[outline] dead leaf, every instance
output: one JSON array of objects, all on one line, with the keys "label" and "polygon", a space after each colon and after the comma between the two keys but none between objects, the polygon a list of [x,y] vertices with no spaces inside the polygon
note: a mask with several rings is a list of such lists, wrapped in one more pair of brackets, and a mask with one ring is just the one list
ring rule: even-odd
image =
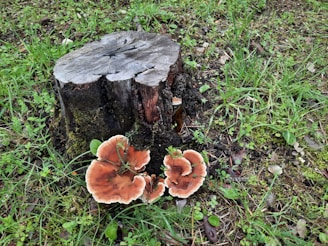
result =
[{"label": "dead leaf", "polygon": [[305,237],[307,233],[306,222],[304,219],[300,219],[297,221],[296,230],[298,234],[301,238],[305,238]]},{"label": "dead leaf", "polygon": [[276,197],[274,193],[270,192],[267,197],[266,200],[267,206],[270,207],[274,207],[274,202],[275,204]]},{"label": "dead leaf", "polygon": [[268,167],[268,171],[273,174],[277,175],[281,175],[283,171],[282,172],[282,168],[278,165],[269,165]]},{"label": "dead leaf", "polygon": [[302,156],[304,156],[304,153],[303,148],[299,147],[299,143],[297,142],[295,142],[293,146],[297,153],[298,153]]},{"label": "dead leaf", "polygon": [[187,202],[187,199],[179,199],[181,200],[176,200],[176,204],[178,212],[181,213],[183,208],[184,208]]},{"label": "dead leaf", "polygon": [[328,167],[327,169],[325,169],[322,171],[322,175],[326,177],[328,180]]},{"label": "dead leaf", "polygon": [[272,152],[271,155],[270,162],[277,162],[279,160],[279,156],[276,152]]},{"label": "dead leaf", "polygon": [[19,48],[19,52],[23,53],[27,53],[28,52],[25,45],[24,44],[20,44],[22,45],[19,45],[18,50]]},{"label": "dead leaf", "polygon": [[196,54],[201,55],[199,54],[204,54],[205,50],[205,48],[203,47],[196,47],[195,50]]},{"label": "dead leaf", "polygon": [[64,40],[63,38],[62,45],[67,45],[73,42],[73,40],[66,38]]},{"label": "dead leaf", "polygon": [[223,65],[227,62],[225,61],[228,61],[230,58],[230,56],[225,53],[224,55],[220,56],[219,61],[220,64]]},{"label": "dead leaf", "polygon": [[258,43],[254,41],[252,41],[251,44],[256,50],[259,54],[265,54],[265,51],[263,47]]},{"label": "dead leaf", "polygon": [[209,43],[208,42],[204,42],[202,46],[206,49],[207,48],[209,47]]},{"label": "dead leaf", "polygon": [[325,145],[319,144],[310,138],[311,137],[305,136],[304,139],[310,148],[315,149],[313,150],[318,150],[323,148],[324,146]]},{"label": "dead leaf", "polygon": [[228,174],[229,174],[231,178],[236,178],[241,176],[242,171],[239,167],[239,169],[236,169],[235,167],[231,167],[226,170]]},{"label": "dead leaf", "polygon": [[29,205],[25,210],[25,212],[29,213],[32,212],[35,206],[38,205],[39,198],[36,198],[33,202],[29,204]]},{"label": "dead leaf", "polygon": [[206,235],[208,239],[211,243],[216,243],[218,239],[217,236],[217,232],[215,228],[215,227],[212,226],[208,221],[208,216],[204,216],[203,220],[204,226],[204,230]]},{"label": "dead leaf", "polygon": [[314,73],[316,71],[315,67],[313,63],[309,62],[306,67],[308,71],[311,71],[309,72]]},{"label": "dead leaf", "polygon": [[238,152],[232,154],[231,156],[234,164],[237,165],[241,165],[242,161],[246,154],[246,150],[244,147],[243,149],[238,151]]}]

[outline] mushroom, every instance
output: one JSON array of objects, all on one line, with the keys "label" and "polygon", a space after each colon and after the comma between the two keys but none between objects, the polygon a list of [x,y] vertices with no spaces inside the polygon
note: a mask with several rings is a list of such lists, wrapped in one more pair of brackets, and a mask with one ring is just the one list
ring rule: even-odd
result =
[{"label": "mushroom", "polygon": [[146,184],[143,194],[141,198],[144,202],[151,203],[153,203],[155,200],[163,195],[165,191],[165,188],[164,179],[158,177],[157,178],[155,174],[150,175],[152,176],[146,175],[144,177]]},{"label": "mushroom", "polygon": [[183,157],[181,150],[175,150],[175,152],[169,154],[164,157],[164,162],[163,160],[164,165],[169,168],[163,173],[174,183],[177,184],[177,179],[181,176],[185,176],[191,173],[192,172],[192,168],[191,164],[187,159]]},{"label": "mushroom", "polygon": [[182,99],[177,97],[173,97],[172,100],[172,104],[173,106],[177,106],[182,104]]},{"label": "mushroom", "polygon": [[179,149],[175,152],[165,156],[163,163],[167,169],[165,172],[166,178],[164,181],[165,185],[169,188],[169,194],[181,198],[187,198],[198,190],[203,183],[207,174],[206,170],[206,166],[203,158],[199,152],[192,150],[187,150],[182,153]]},{"label": "mushroom", "polygon": [[150,161],[150,150],[141,151],[137,151],[134,147],[129,145],[128,140],[125,136],[117,135],[102,143],[97,150],[97,155],[98,159],[93,161],[86,171],[86,180],[87,188],[97,202],[109,204],[117,202],[127,204],[137,199],[143,194],[146,184],[145,178],[138,174],[145,169],[145,165]]}]

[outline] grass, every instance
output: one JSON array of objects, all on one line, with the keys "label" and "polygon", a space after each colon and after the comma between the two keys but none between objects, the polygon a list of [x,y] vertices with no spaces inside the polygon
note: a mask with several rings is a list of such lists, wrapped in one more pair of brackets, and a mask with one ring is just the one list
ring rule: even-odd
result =
[{"label": "grass", "polygon": [[[327,45],[327,2],[314,0],[288,1],[282,6],[279,1],[225,0],[219,1],[166,0],[162,1],[114,1],[110,4],[106,1],[79,3],[70,0],[63,3],[27,1],[1,1],[0,36],[0,139],[0,245],[110,245],[112,225],[117,222],[117,237],[121,245],[156,245],[167,244],[204,245],[209,243],[198,215],[215,215],[221,220],[217,229],[219,243],[231,245],[325,245],[328,241],[328,219],[327,150],[328,114]],[[152,205],[137,203],[128,206],[96,204],[86,190],[84,179],[85,170],[90,161],[84,158],[89,152],[70,160],[55,150],[49,132],[54,131],[53,120],[56,115],[56,96],[53,89],[52,69],[57,59],[72,50],[113,31],[136,29],[136,20],[146,31],[171,34],[182,46],[186,69],[191,75],[195,86],[209,85],[200,90],[213,107],[201,113],[194,121],[202,127],[193,128],[194,139],[207,156],[210,174],[201,190],[189,199],[186,206],[180,211],[175,199],[168,196]],[[239,164],[231,161],[236,153],[235,146],[243,147],[247,150]],[[283,174],[276,176],[267,171],[268,165],[277,164],[283,168]],[[67,46],[60,44],[65,37],[75,41]],[[234,177],[236,169],[243,171],[241,176]],[[305,219],[306,227],[299,226],[300,219]],[[217,150],[216,145],[223,145],[225,150]],[[225,62],[218,63],[221,57],[227,58]],[[195,52],[204,46],[204,52]]]}]

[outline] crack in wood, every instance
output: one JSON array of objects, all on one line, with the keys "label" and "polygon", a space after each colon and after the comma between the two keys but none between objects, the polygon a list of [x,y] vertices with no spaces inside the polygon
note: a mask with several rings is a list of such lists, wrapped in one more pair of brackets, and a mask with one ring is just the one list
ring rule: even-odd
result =
[{"label": "crack in wood", "polygon": [[137,45],[133,45],[131,46],[130,44],[128,45],[114,49],[109,51],[102,55],[105,56],[109,56],[110,58],[117,55],[117,53],[122,53],[127,52],[132,50],[136,50],[140,48],[145,46],[145,44],[142,44],[138,46]]}]

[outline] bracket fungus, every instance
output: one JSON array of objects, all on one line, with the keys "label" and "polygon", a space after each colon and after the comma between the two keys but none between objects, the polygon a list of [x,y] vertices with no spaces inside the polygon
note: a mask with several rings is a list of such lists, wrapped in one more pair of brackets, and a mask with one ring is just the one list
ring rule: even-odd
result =
[{"label": "bracket fungus", "polygon": [[146,182],[146,184],[144,192],[141,198],[144,202],[151,203],[153,203],[155,200],[163,195],[165,191],[165,188],[164,179],[155,176],[157,175],[153,174],[150,176],[148,175],[144,176],[144,178]]},{"label": "bracket fungus", "polygon": [[93,161],[86,171],[86,182],[88,191],[92,194],[94,199],[98,202],[108,204],[117,202],[125,204],[129,204],[130,202],[139,198],[143,195],[146,185],[146,181],[140,173],[145,169],[145,165],[150,161],[150,150],[141,151],[137,151],[134,147],[129,145],[128,140],[124,135],[116,135],[100,145],[97,151],[97,155],[98,159]]},{"label": "bracket fungus", "polygon": [[169,194],[181,198],[187,198],[198,190],[203,183],[207,174],[206,165],[203,158],[199,152],[192,150],[187,150],[183,152],[177,149],[176,151],[168,155],[166,155],[163,162],[166,168],[165,174],[166,178],[164,181],[165,185],[169,188]]}]

